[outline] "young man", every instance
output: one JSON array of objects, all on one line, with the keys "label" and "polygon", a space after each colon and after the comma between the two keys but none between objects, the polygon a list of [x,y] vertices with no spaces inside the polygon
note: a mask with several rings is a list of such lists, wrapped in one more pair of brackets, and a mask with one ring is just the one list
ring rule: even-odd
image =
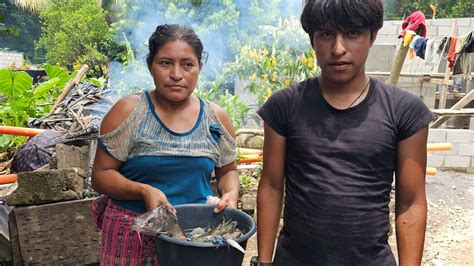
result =
[{"label": "young man", "polygon": [[426,219],[425,175],[428,126],[433,117],[430,111],[416,96],[368,77],[365,73],[365,63],[370,49],[383,22],[383,7],[380,0],[308,0],[301,16],[302,28],[308,33],[321,70],[320,77],[307,80],[274,94],[258,112],[264,121],[265,136],[264,147],[264,167],[258,190],[258,265],[271,265],[275,240],[280,219],[283,197],[285,201],[284,224],[279,236],[273,265],[395,265],[395,259],[388,243],[390,191],[394,172],[396,181],[396,226],[399,261],[400,265],[419,265],[422,257]]}]

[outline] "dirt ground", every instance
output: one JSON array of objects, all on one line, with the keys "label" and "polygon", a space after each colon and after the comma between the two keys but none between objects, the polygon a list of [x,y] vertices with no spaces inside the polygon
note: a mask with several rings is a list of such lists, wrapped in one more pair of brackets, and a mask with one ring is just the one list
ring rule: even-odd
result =
[{"label": "dirt ground", "polygon": [[[428,213],[427,228],[425,240],[425,246],[422,265],[432,266],[453,265],[474,265],[474,174],[469,174],[447,171],[438,171],[438,175],[426,177],[426,185],[428,204]],[[255,234],[248,242],[247,247],[247,251],[242,265],[248,266],[250,258],[257,255],[256,238]],[[396,241],[394,235],[389,240],[395,255],[396,253]]]}]

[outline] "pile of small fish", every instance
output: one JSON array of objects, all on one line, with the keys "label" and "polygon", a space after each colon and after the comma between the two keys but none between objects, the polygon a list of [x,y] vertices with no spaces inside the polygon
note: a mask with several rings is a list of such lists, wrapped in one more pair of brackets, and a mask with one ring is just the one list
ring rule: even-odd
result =
[{"label": "pile of small fish", "polygon": [[219,246],[229,245],[244,253],[246,251],[234,240],[243,235],[242,233],[237,227],[237,221],[223,219],[222,222],[213,228],[209,226],[205,228],[198,227],[193,229],[182,230],[179,224],[175,209],[169,205],[163,205],[149,212],[143,214],[133,219],[131,223],[131,230],[148,235],[166,234],[176,239],[194,242],[205,242],[212,243]]},{"label": "pile of small fish", "polygon": [[214,228],[210,227],[204,228],[199,227],[192,229],[188,229],[184,230],[184,236],[175,236],[176,239],[180,239],[189,241],[194,242],[207,242],[215,244],[220,246],[223,245],[229,245],[235,248],[244,253],[246,251],[234,240],[242,235],[242,233],[237,227],[237,221],[223,219],[223,221]]}]

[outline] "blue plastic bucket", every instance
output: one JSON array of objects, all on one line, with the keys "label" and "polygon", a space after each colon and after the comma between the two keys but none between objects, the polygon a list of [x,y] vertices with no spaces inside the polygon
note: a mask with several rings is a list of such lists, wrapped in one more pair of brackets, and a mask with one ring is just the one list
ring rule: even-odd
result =
[{"label": "blue plastic bucket", "polygon": [[[184,240],[179,240],[162,234],[157,237],[157,255],[160,266],[179,266],[183,265],[204,266],[219,266],[223,265],[230,266],[241,266],[244,256],[242,252],[230,246],[220,246],[210,243],[191,242]],[[231,208],[225,208],[221,213],[215,214],[213,211],[215,205],[205,204],[187,204],[175,206],[180,225],[183,229],[190,229],[198,227],[204,228],[209,226],[215,227],[222,222],[223,218],[237,221],[237,228],[244,234],[235,240],[245,249],[248,240],[256,231],[256,225],[251,216],[237,209]]]}]

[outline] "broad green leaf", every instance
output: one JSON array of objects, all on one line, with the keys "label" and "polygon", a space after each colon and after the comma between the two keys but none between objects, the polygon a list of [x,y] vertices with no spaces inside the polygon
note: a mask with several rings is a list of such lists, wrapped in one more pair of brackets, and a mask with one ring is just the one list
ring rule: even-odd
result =
[{"label": "broad green leaf", "polygon": [[9,100],[14,100],[17,98],[22,96],[27,90],[31,89],[33,82],[33,78],[25,72],[23,71],[18,72],[14,72],[10,69],[0,69],[0,92],[7,96]]},{"label": "broad green leaf", "polygon": [[106,81],[105,78],[102,77],[98,79],[96,78],[92,78],[88,80],[94,85],[98,87],[102,87],[104,86]]},{"label": "broad green leaf", "polygon": [[48,93],[54,87],[59,83],[61,82],[61,81],[60,77],[56,77],[42,83],[37,86],[34,92],[34,98],[38,100],[41,99],[47,99]]},{"label": "broad green leaf", "polygon": [[45,70],[50,80],[55,78],[59,78],[59,81],[57,82],[57,86],[62,87],[64,87],[67,82],[68,82],[70,78],[72,78],[70,74],[63,68],[56,66],[48,64],[46,65],[45,66]]}]

